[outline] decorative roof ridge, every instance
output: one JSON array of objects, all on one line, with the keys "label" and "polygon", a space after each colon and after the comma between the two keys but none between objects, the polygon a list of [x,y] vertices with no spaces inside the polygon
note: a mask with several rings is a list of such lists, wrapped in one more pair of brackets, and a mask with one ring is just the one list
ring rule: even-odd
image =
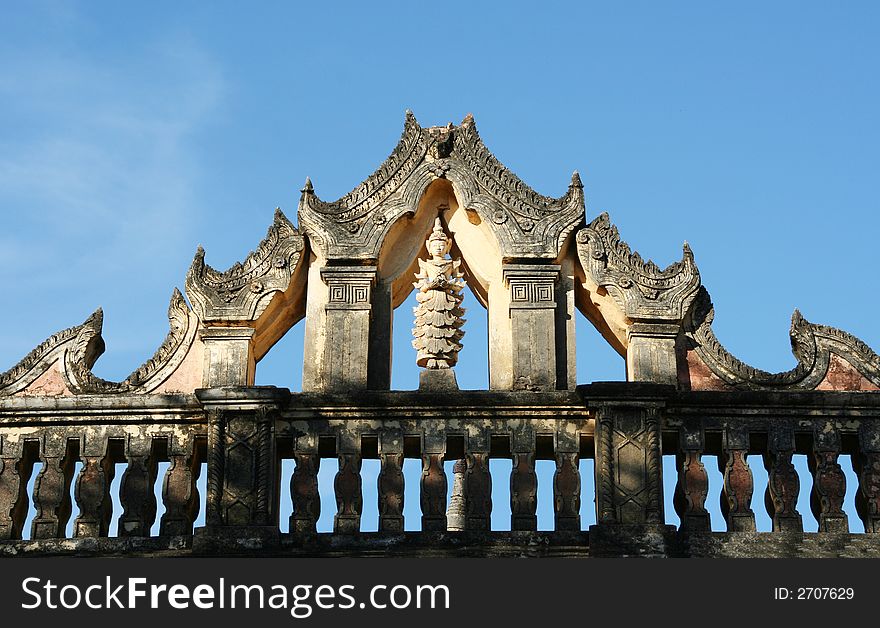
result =
[{"label": "decorative roof ridge", "polygon": [[25,387],[32,381],[41,375],[59,358],[67,345],[72,342],[87,328],[97,328],[99,336],[102,325],[103,317],[102,309],[98,308],[81,324],[64,329],[51,335],[28,353],[16,364],[6,371],[0,374],[0,396],[10,395]]},{"label": "decorative roof ridge", "polygon": [[784,372],[772,373],[751,366],[732,355],[715,336],[712,326],[714,319],[714,308],[707,290],[701,287],[690,315],[685,322],[685,332],[692,341],[694,350],[707,366],[726,383],[734,388],[754,390],[805,390],[815,389],[826,375],[832,354],[838,355],[850,364],[864,377],[875,385],[880,386],[880,357],[865,343],[853,335],[837,328],[811,323],[796,309],[793,314],[789,333],[793,353],[798,362],[794,368]]},{"label": "decorative roof ridge", "polygon": [[[323,201],[316,194],[310,178],[306,179],[305,187],[301,190],[300,210],[301,216],[304,209],[313,211],[320,214],[331,214],[337,222],[353,222],[367,214],[395,191],[399,186],[422,161],[433,141],[417,121],[412,111],[406,110],[404,127],[397,145],[378,168],[349,192],[335,201]],[[301,217],[300,222],[304,225],[309,223]]]},{"label": "decorative roof ridge", "polygon": [[249,253],[243,262],[237,261],[224,271],[218,271],[205,262],[205,251],[202,245],[198,247],[185,281],[186,290],[194,309],[202,320],[226,319],[237,317],[242,320],[252,320],[261,314],[260,303],[261,297],[273,292],[286,289],[293,269],[304,247],[304,239],[280,209],[276,208],[273,222],[268,229],[265,237],[254,250]]},{"label": "decorative roof ridge", "polygon": [[121,382],[108,381],[94,375],[91,370],[97,359],[104,351],[104,342],[101,336],[101,325],[83,325],[72,348],[65,355],[65,376],[70,389],[76,394],[108,394],[134,392],[149,392],[160,384],[172,373],[184,358],[195,337],[198,323],[191,315],[191,310],[179,289],[174,288],[168,307],[169,330],[165,338],[153,355]]},{"label": "decorative roof ridge", "polygon": [[582,265],[599,287],[612,288],[611,293],[630,318],[681,321],[690,307],[701,284],[701,278],[690,245],[684,241],[681,260],[673,262],[662,269],[650,259],[646,261],[621,238],[619,231],[612,223],[607,212],[603,212],[577,233],[576,241]]},{"label": "decorative roof ridge", "polygon": [[477,128],[473,115],[469,113],[455,130],[454,151],[470,168],[484,189],[509,209],[523,218],[534,221],[550,213],[556,213],[559,209],[569,207],[573,204],[583,204],[583,185],[578,172],[574,171],[566,192],[561,197],[552,197],[541,194],[528,185],[515,173],[498,160],[483,142]]}]

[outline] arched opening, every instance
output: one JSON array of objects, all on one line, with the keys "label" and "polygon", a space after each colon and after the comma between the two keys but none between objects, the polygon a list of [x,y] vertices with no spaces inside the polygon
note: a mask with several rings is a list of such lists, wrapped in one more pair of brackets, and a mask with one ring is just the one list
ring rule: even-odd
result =
[{"label": "arched opening", "polygon": [[[484,389],[489,387],[492,334],[504,331],[505,319],[498,331],[490,324],[492,291],[505,289],[501,282],[501,256],[494,236],[474,212],[460,208],[451,182],[438,178],[426,188],[414,213],[404,215],[388,230],[377,263],[377,280],[374,289],[370,355],[372,380],[371,388],[418,389],[419,369],[416,364],[416,353],[412,346],[413,309],[416,304],[413,283],[419,267],[417,260],[429,258],[424,242],[431,231],[435,218],[439,217],[446,233],[452,239],[451,258],[462,260],[461,269],[468,287],[462,306],[466,309],[463,346],[455,372],[461,389]],[[380,321],[387,321],[390,328],[380,325]]]}]

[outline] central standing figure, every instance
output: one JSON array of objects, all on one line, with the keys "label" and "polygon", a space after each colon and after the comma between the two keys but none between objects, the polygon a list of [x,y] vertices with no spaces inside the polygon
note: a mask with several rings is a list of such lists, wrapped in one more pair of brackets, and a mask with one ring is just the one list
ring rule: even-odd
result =
[{"label": "central standing figure", "polygon": [[439,216],[435,221],[432,232],[426,241],[426,248],[431,257],[427,260],[418,259],[420,270],[415,276],[417,280],[413,285],[416,289],[418,305],[414,308],[415,320],[413,347],[417,350],[417,365],[427,369],[448,369],[456,364],[458,352],[463,348],[460,340],[465,333],[461,328],[465,321],[462,317],[465,311],[461,306],[463,295],[459,293],[466,286],[460,268],[461,260],[446,259],[452,241],[445,235]]}]

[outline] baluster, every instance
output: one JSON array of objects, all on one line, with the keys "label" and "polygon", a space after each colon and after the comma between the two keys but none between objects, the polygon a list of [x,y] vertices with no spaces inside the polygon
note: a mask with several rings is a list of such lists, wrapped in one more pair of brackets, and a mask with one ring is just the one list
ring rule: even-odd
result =
[{"label": "baluster", "polygon": [[466,448],[465,455],[465,470],[463,486],[465,513],[464,526],[466,530],[487,531],[491,529],[491,512],[492,508],[491,489],[491,477],[489,467],[489,454],[491,438],[489,433],[480,427],[470,426],[465,441]]},{"label": "baluster", "polygon": [[721,497],[721,506],[722,512],[727,522],[728,531],[735,532],[739,531],[750,532],[756,531],[754,511],[750,508],[754,487],[753,477],[746,458],[749,444],[748,433],[743,427],[727,427],[724,434],[723,461],[719,458],[719,466],[723,463],[724,482]]},{"label": "baluster", "polygon": [[422,469],[420,499],[422,514],[422,531],[445,531],[447,527],[446,507],[447,485],[447,479],[443,465],[444,453],[424,453],[422,457]]},{"label": "baluster", "polygon": [[819,532],[840,533],[848,532],[848,517],[843,508],[846,491],[846,477],[838,462],[838,458],[841,448],[840,437],[832,422],[820,422],[815,425],[813,453],[809,466],[814,478],[811,494],[811,509],[818,522]]},{"label": "baluster", "polygon": [[880,533],[880,428],[876,420],[865,419],[861,424],[859,431],[859,441],[861,453],[858,470],[860,487],[860,515],[864,523],[866,533]]},{"label": "baluster", "polygon": [[535,469],[535,456],[533,451],[517,452],[512,454],[513,465],[510,478],[511,528],[514,532],[518,530],[533,531],[537,529],[537,477]]},{"label": "baluster", "polygon": [[65,439],[55,439],[47,435],[43,443],[42,461],[43,467],[35,482],[34,489],[34,501],[37,513],[32,523],[31,537],[34,539],[63,538],[72,508],[70,493],[70,487],[73,477],[76,456],[73,447],[69,447]]},{"label": "baluster", "polygon": [[680,529],[694,532],[711,531],[710,516],[705,507],[709,487],[707,471],[701,459],[704,446],[704,435],[700,426],[684,425],[680,431],[680,452],[677,457],[678,477],[674,498],[674,505],[681,522]]},{"label": "baluster", "polygon": [[339,463],[339,469],[335,477],[334,484],[337,506],[337,512],[334,518],[334,532],[340,534],[353,534],[359,532],[362,507],[362,482],[360,474],[361,464],[361,455],[357,453],[342,453],[338,455]]},{"label": "baluster", "polygon": [[115,466],[108,450],[108,442],[106,438],[96,441],[83,437],[80,451],[83,465],[76,480],[75,491],[75,498],[80,511],[74,523],[74,537],[100,537],[107,536],[112,513],[112,501],[110,495],[110,485],[114,476]]},{"label": "baluster", "polygon": [[164,477],[162,495],[166,510],[161,519],[160,526],[160,536],[185,536],[192,535],[194,522],[199,510],[199,497],[196,485],[199,469],[195,445],[193,439],[187,439],[181,444],[172,439],[168,446],[178,445],[169,455],[170,465]]},{"label": "baluster", "polygon": [[0,496],[0,539],[20,539],[23,525],[27,515],[28,507],[27,484],[30,478],[36,456],[33,447],[25,446],[19,441],[10,441],[7,436],[0,440]]},{"label": "baluster", "polygon": [[466,516],[464,529],[486,531],[491,529],[491,512],[492,508],[491,491],[491,477],[489,469],[489,452],[468,452],[466,456],[466,470],[464,488]]},{"label": "baluster", "polygon": [[580,478],[578,466],[578,452],[556,452],[556,469],[553,479],[555,526],[556,531],[580,531]]},{"label": "baluster", "polygon": [[764,456],[765,467],[768,472],[768,485],[765,494],[765,502],[768,512],[772,514],[773,532],[803,532],[802,518],[796,509],[800,485],[798,475],[792,463],[794,451],[794,435],[791,426],[786,423],[777,423],[772,425],[769,435],[768,454]]},{"label": "baluster", "polygon": [[404,476],[402,470],[404,455],[400,453],[380,453],[381,468],[378,480],[379,520],[379,532],[402,532],[404,528],[403,508],[404,504]]},{"label": "baluster", "polygon": [[398,429],[387,427],[379,434],[379,446],[380,470],[377,486],[378,492],[379,532],[403,532],[404,528],[403,508],[404,504],[404,487],[405,481],[402,469],[404,462],[404,440],[403,433]]},{"label": "baluster", "polygon": [[528,531],[537,529],[537,475],[535,469],[535,460],[536,442],[534,430],[528,424],[518,429],[513,431],[511,435],[512,464],[510,480],[511,524],[512,531],[523,530]]},{"label": "baluster", "polygon": [[148,436],[143,438],[129,436],[126,454],[128,464],[121,479],[120,500],[123,510],[118,527],[119,537],[148,537],[156,517],[157,507],[154,488],[158,470],[158,464],[152,446],[152,438]]},{"label": "baluster", "polygon": [[316,533],[316,524],[320,514],[320,496],[318,486],[318,473],[320,466],[320,458],[317,453],[306,451],[294,453],[296,465],[290,485],[294,511],[290,518],[290,531],[299,535]]}]

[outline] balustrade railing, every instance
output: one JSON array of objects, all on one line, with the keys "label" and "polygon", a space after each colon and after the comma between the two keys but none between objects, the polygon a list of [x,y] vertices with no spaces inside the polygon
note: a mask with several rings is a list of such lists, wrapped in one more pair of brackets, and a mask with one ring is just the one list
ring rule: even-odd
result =
[{"label": "balustrade railing", "polygon": [[[125,551],[125,540],[150,537],[161,509],[158,539],[180,539],[160,547],[210,548],[227,539],[261,539],[257,546],[295,552],[323,537],[342,547],[352,539],[385,539],[383,547],[405,537],[408,543],[454,546],[459,534],[473,545],[563,543],[570,553],[591,554],[600,543],[623,543],[625,538],[654,538],[651,553],[688,556],[697,551],[689,539],[756,533],[755,508],[762,508],[751,466],[759,455],[768,479],[763,501],[773,526],[762,538],[804,537],[803,513],[798,510],[799,496],[807,490],[819,537],[848,537],[864,529],[863,543],[877,543],[872,535],[880,531],[880,396],[868,393],[680,393],[669,387],[623,383],[585,386],[576,393],[514,393],[470,392],[445,395],[396,392],[346,396],[289,393],[272,387],[204,389],[193,396],[177,395],[55,400],[26,398],[4,400],[0,412],[0,547],[5,553],[49,551],[45,542],[70,535],[74,552],[80,539],[107,538],[116,516],[119,551]],[[553,531],[538,531],[538,460],[553,461]],[[509,483],[510,532],[492,531],[493,481]],[[419,522],[405,520],[406,473],[405,460],[419,460]],[[724,481],[720,491],[722,521],[713,520],[706,456],[715,456]],[[851,521],[844,506],[848,488],[841,457],[850,456],[858,482],[855,504],[862,526]],[[363,534],[364,494],[376,495],[377,532]],[[593,458],[595,495],[582,496],[581,460]],[[334,471],[333,500],[321,499],[319,472],[328,463]],[[595,500],[596,525],[588,527],[581,522],[581,502]],[[375,486],[364,486],[363,460],[379,461]],[[675,455],[677,477],[662,478],[662,455]],[[490,473],[491,459],[510,459],[509,477]],[[799,476],[793,460],[806,454],[811,478]],[[318,520],[333,512],[333,532],[318,533]],[[285,459],[294,463],[288,486],[279,484]],[[289,521],[280,521],[281,502],[293,504]],[[207,525],[193,529],[203,499]],[[111,494],[115,472],[123,466],[118,495]],[[207,489],[200,496],[195,481],[205,472]],[[673,510],[680,521],[677,530],[666,523]],[[646,553],[622,547],[618,553]]]}]

